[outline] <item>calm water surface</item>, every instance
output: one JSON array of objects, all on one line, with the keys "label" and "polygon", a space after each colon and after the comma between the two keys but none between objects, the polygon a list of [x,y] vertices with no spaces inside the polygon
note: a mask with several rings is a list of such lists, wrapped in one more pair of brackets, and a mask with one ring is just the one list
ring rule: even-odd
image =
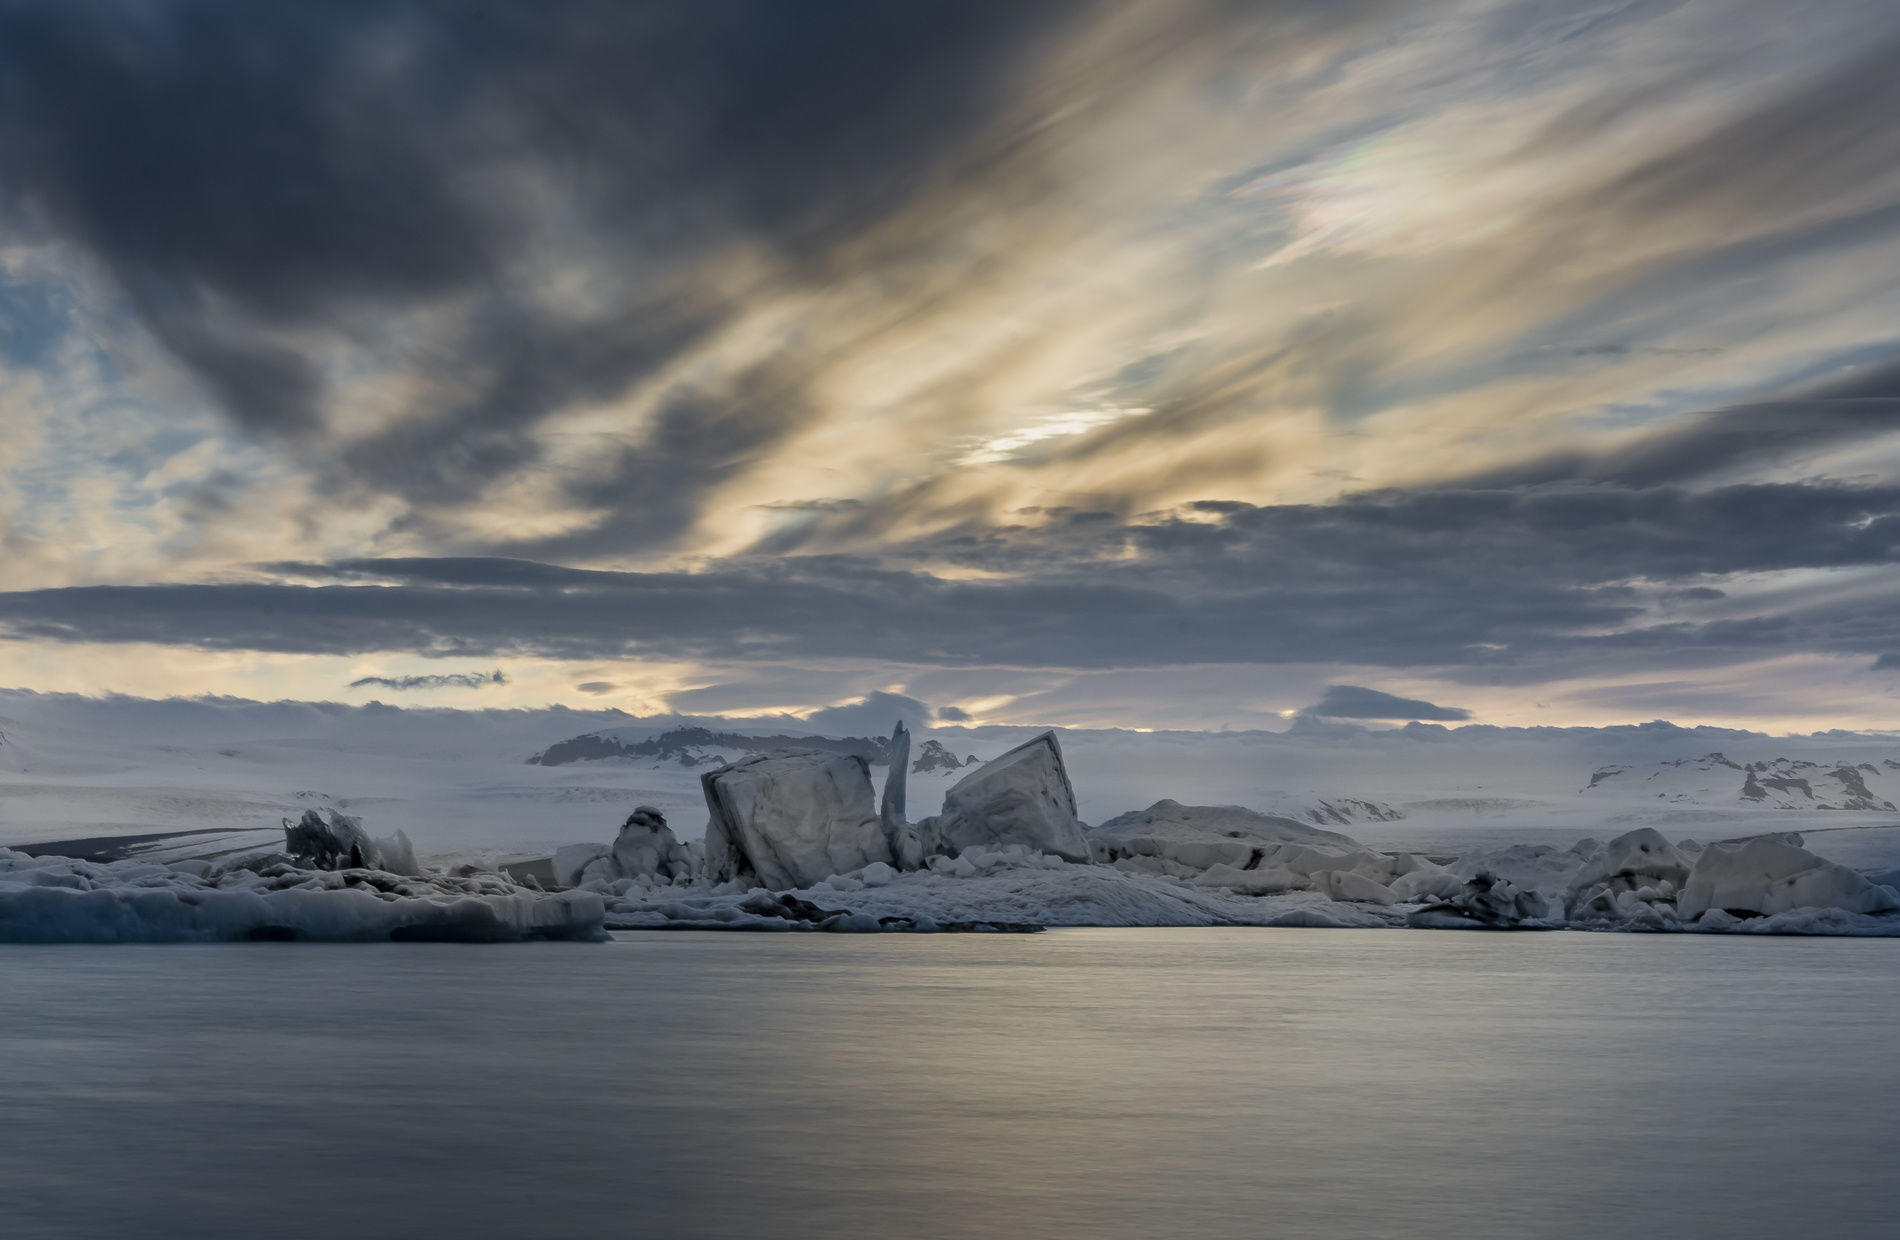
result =
[{"label": "calm water surface", "polygon": [[1255,930],[1068,930],[1037,936],[628,935],[609,945],[0,947],[0,1232],[9,1237],[940,1237],[1607,1237],[1655,1230],[1677,1237],[1900,1235],[1900,941]]}]

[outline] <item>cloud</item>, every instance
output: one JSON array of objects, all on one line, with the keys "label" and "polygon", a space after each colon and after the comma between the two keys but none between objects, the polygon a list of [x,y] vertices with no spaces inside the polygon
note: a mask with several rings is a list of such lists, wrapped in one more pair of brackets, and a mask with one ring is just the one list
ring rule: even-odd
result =
[{"label": "cloud", "polygon": [[973,718],[971,714],[963,709],[952,705],[938,707],[935,714],[938,719],[946,722],[957,723],[967,722]]},{"label": "cloud", "polygon": [[[767,293],[827,279],[846,248],[950,185],[981,183],[1008,134],[1014,74],[1075,24],[1084,5],[820,0],[812,5],[660,9],[591,0],[479,11],[427,0],[332,9],[108,0],[101,5],[0,7],[0,222],[18,234],[75,245],[109,275],[124,306],[243,430],[290,440],[341,484],[404,495],[423,518],[547,457],[541,426],[559,413],[610,402],[683,360]],[[622,458],[582,491],[639,489],[629,507],[672,506],[651,536],[674,535],[703,493],[802,414],[796,367],[741,367],[711,382],[678,384],[650,423],[620,427]],[[375,404],[389,412],[382,425],[343,431],[345,413]],[[751,391],[765,402],[740,415],[729,403]],[[612,526],[622,544],[645,533],[630,520]]]},{"label": "cloud", "polygon": [[508,683],[507,678],[499,669],[488,673],[457,673],[410,675],[392,677],[376,675],[362,677],[350,682],[349,688],[379,687],[398,691],[429,690],[443,688],[480,688]]},{"label": "cloud", "polygon": [[574,685],[577,691],[594,696],[603,695],[614,691],[617,687],[614,683],[603,681],[589,681]]},{"label": "cloud", "polygon": [[1886,652],[1878,656],[1870,669],[1874,671],[1900,670],[1900,653]]},{"label": "cloud", "polygon": [[[1709,489],[1560,485],[1367,493],[1322,506],[1221,504],[1135,522],[1017,528],[896,548],[896,561],[969,564],[980,576],[941,576],[849,556],[734,559],[693,572],[612,572],[517,560],[402,558],[279,566],[324,584],[253,583],[75,587],[0,594],[0,620],[16,637],[76,641],[164,641],[224,649],[340,653],[403,650],[436,657],[662,658],[750,663],[798,658],[909,666],[1134,667],[1210,663],[1345,662],[1369,666],[1511,670],[1527,675],[1642,658],[1706,659],[1798,650],[1878,653],[1900,642],[1893,564],[1900,558],[1900,488],[1805,484],[1742,485]],[[1749,605],[1731,595],[1716,612],[1691,619],[1657,610],[1679,593],[1735,576],[1821,572],[1861,583],[1846,593],[1814,583]]]},{"label": "cloud", "polygon": [[899,720],[913,731],[929,727],[933,711],[930,706],[911,697],[883,691],[875,691],[858,700],[817,710],[806,717],[806,722],[821,732],[838,735],[886,735]]},{"label": "cloud", "polygon": [[1703,347],[1640,346],[1617,342],[1574,347],[1570,351],[1573,356],[1623,358],[1634,355],[1668,357],[1689,357],[1719,355],[1724,351],[1720,348]]},{"label": "cloud", "polygon": [[[1900,259],[1898,24],[1879,7],[1620,5],[1581,22],[1517,0],[1459,7],[1197,1],[1162,6],[851,0],[658,7],[589,0],[477,8],[434,0],[293,7],[127,0],[68,6],[0,3],[1,545],[31,567],[0,600],[15,654],[91,641],[280,655],[571,659],[549,685],[637,684],[680,708],[794,710],[878,692],[988,705],[1094,671],[1104,705],[1117,675],[1212,684],[1224,668],[1305,666],[1299,689],[1406,670],[1409,683],[1520,684],[1643,669],[1659,685],[1697,669],[1812,656],[1855,665],[1900,647],[1894,565],[1900,520],[1900,383],[1884,281]],[[672,661],[664,688],[607,662]]]},{"label": "cloud", "polygon": [[1361,686],[1335,684],[1328,686],[1321,700],[1307,709],[1306,714],[1338,718],[1386,720],[1460,721],[1470,719],[1471,713],[1464,709],[1440,706],[1424,700],[1404,698]]}]

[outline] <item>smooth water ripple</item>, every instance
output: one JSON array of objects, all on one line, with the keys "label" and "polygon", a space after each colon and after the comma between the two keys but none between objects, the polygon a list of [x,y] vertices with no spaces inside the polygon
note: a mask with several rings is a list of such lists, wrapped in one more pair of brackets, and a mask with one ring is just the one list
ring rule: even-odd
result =
[{"label": "smooth water ripple", "polygon": [[241,945],[0,948],[0,1231],[9,1237],[908,1237],[1605,1237],[1658,1229],[1674,1237],[1889,1236],[1900,1232],[1900,941],[1252,930],[1069,930],[1034,936],[626,935],[609,945]]}]

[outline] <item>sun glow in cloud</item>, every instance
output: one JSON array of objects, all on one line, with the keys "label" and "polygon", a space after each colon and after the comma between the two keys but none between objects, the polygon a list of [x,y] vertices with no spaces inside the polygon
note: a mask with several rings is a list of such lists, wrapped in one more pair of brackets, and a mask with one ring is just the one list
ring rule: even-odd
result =
[{"label": "sun glow in cloud", "polygon": [[1021,459],[1025,449],[1052,439],[1080,435],[1124,420],[1148,415],[1152,410],[1144,408],[1107,407],[1067,411],[1033,416],[1018,428],[978,441],[957,459],[957,465],[971,466],[1007,462]]}]

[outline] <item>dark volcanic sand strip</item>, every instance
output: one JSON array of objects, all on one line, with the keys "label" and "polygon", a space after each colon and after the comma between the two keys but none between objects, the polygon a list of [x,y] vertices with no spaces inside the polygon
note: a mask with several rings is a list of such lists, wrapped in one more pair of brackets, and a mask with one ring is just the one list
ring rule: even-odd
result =
[{"label": "dark volcanic sand strip", "polygon": [[6,845],[13,850],[32,856],[56,856],[95,862],[104,862],[124,859],[156,842],[183,837],[210,836],[238,833],[272,831],[277,828],[213,828],[130,835],[82,838],[40,843]]}]

